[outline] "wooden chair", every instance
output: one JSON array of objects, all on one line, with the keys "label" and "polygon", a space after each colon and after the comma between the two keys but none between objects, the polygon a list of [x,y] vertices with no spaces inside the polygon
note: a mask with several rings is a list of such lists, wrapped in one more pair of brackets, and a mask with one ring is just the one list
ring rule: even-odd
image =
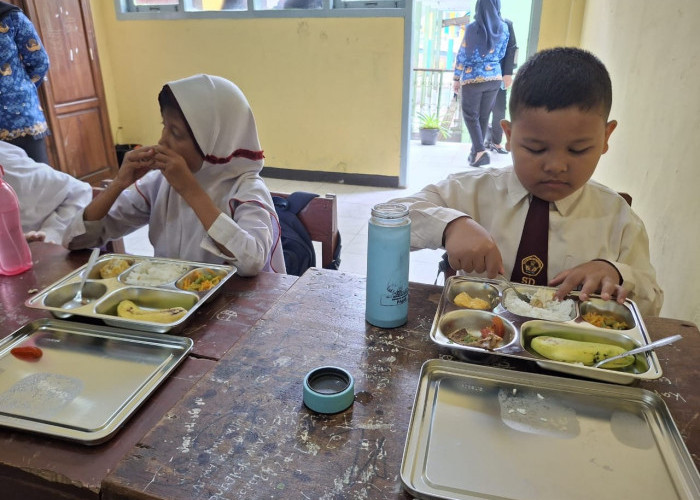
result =
[{"label": "wooden chair", "polygon": [[[334,194],[327,194],[312,199],[308,204],[298,215],[299,219],[308,231],[312,241],[320,242],[322,249],[322,260],[321,264],[323,268],[331,268],[335,252],[340,242],[340,238],[338,228],[338,218],[337,199]],[[277,196],[285,198],[290,195],[287,193],[283,193],[271,192],[272,196]]]},{"label": "wooden chair", "polygon": [[[102,253],[115,253],[122,254],[126,253],[125,246],[123,238],[118,238],[120,239],[113,240],[104,245],[105,246],[101,249]],[[93,199],[101,192],[106,188],[103,186],[92,186]]]}]

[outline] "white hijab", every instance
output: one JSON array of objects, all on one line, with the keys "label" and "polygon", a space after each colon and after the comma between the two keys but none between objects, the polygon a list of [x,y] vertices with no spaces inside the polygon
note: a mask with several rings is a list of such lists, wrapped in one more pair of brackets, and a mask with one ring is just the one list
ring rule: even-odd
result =
[{"label": "white hijab", "polygon": [[[265,270],[284,269],[281,245],[275,244],[278,235],[274,207],[270,194],[259,174],[263,166],[263,155],[259,141],[254,117],[246,97],[236,85],[224,78],[201,74],[168,83],[201,150],[205,156],[202,168],[193,175],[222,211],[233,218],[236,204],[252,202],[266,210],[270,215],[270,219],[265,221],[272,229],[272,266],[266,265]],[[149,228],[154,246],[160,247],[162,256],[209,262],[213,262],[211,253],[202,248],[202,232],[194,230],[202,225],[191,208],[166,181],[160,183],[159,191],[152,209],[152,219],[166,222],[162,226]],[[168,249],[185,251],[188,255],[166,255]]]}]

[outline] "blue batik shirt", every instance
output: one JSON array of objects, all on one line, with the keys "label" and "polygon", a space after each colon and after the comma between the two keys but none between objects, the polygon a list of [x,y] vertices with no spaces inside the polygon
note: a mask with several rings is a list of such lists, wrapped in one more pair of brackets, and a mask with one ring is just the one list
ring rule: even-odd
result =
[{"label": "blue batik shirt", "polygon": [[20,10],[13,10],[0,19],[0,140],[10,140],[24,136],[42,137],[48,133],[48,127],[39,100],[37,90],[49,68],[49,58],[31,21]]},{"label": "blue batik shirt", "polygon": [[[505,55],[509,37],[509,32],[507,24],[501,20],[502,26],[502,35],[499,40],[495,43],[493,49],[482,55],[476,47],[467,47],[467,32],[466,32],[457,55],[453,78],[455,81],[459,80],[462,85],[493,80],[502,80],[502,74],[500,61]],[[477,29],[475,23],[470,23],[465,30]]]}]

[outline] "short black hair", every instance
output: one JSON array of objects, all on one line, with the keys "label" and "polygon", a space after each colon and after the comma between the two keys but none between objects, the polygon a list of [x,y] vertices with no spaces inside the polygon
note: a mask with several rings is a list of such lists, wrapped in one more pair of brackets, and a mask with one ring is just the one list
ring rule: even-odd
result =
[{"label": "short black hair", "polygon": [[594,54],[581,49],[569,47],[559,47],[541,51],[535,54],[523,64],[515,76],[510,95],[509,108],[511,119],[516,119],[519,111],[528,108],[546,108],[548,112],[573,106],[585,111],[600,109],[606,121],[612,105],[612,87],[609,74],[603,63]]},{"label": "short black hair", "polygon": [[202,157],[205,157],[198,143],[180,106],[171,89],[168,85],[164,85],[158,95],[158,99],[161,115],[167,110],[175,111],[181,118],[185,124],[188,132],[197,150]]}]

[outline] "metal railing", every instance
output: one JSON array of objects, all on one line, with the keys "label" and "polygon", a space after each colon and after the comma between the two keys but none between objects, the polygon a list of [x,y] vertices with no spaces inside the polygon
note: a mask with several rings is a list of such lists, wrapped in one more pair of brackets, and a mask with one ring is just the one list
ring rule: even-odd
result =
[{"label": "metal railing", "polygon": [[412,138],[418,138],[419,121],[418,114],[432,115],[436,114],[450,132],[447,138],[440,137],[441,140],[460,142],[462,138],[462,126],[461,109],[458,101],[455,107],[452,78],[453,70],[425,68],[413,68],[413,101],[411,105],[412,114],[411,129]]}]

